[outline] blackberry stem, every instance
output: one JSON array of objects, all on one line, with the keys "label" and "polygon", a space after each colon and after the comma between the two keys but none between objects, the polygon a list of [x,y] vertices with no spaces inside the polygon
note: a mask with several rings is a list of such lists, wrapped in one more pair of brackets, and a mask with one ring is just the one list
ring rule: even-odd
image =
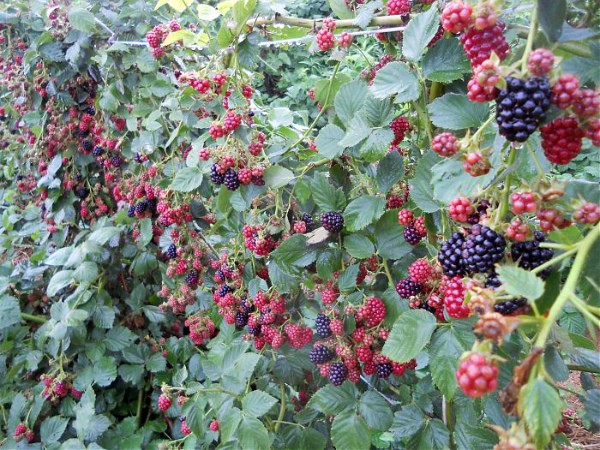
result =
[{"label": "blackberry stem", "polygon": [[533,273],[536,274],[542,271],[547,268],[552,266],[558,262],[577,252],[577,246],[573,248],[572,248],[564,253],[563,253],[530,271]]},{"label": "blackberry stem", "polygon": [[[496,218],[496,223],[499,223],[506,214],[508,210],[510,191],[510,187],[512,180],[512,176],[510,172],[506,177],[504,183],[504,187],[502,195],[501,203],[498,210],[498,215]],[[507,162],[507,169],[513,164],[516,157],[516,151],[515,147],[511,146]]]},{"label": "blackberry stem", "polygon": [[600,328],[600,321],[589,309],[588,305],[580,299],[574,294],[572,294],[569,299],[572,304],[581,314],[587,318],[598,328]]},{"label": "blackberry stem", "polygon": [[600,224],[595,226],[577,246],[574,250],[578,253],[576,256],[566,281],[562,289],[548,313],[540,332],[535,342],[535,346],[543,349],[547,340],[553,325],[557,319],[564,306],[572,297],[575,293],[577,283],[585,264],[588,254],[596,240],[600,235]]},{"label": "blackberry stem", "polygon": [[530,27],[528,35],[525,49],[522,57],[521,64],[521,69],[523,73],[527,73],[527,63],[529,55],[531,52],[535,38],[537,33],[538,23],[538,2],[534,0],[533,5],[533,9],[530,18]]},{"label": "blackberry stem", "polygon": [[36,323],[43,324],[47,321],[45,317],[26,313],[21,313],[21,318],[24,320]]}]

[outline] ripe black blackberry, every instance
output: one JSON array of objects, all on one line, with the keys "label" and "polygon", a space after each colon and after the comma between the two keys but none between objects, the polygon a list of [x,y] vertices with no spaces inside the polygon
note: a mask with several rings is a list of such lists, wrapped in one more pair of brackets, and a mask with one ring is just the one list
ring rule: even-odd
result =
[{"label": "ripe black blackberry", "polygon": [[329,371],[329,379],[331,383],[335,386],[340,386],[347,379],[348,373],[347,368],[344,363],[338,362],[331,364]]},{"label": "ripe black blackberry", "polygon": [[120,167],[121,164],[121,160],[119,156],[112,156],[110,159],[111,164],[115,167]]},{"label": "ripe black blackberry", "polygon": [[237,172],[231,168],[229,168],[225,173],[223,178],[223,182],[224,184],[229,190],[234,191],[240,186],[240,180],[239,180]]},{"label": "ripe black blackberry", "polygon": [[254,327],[250,326],[248,326],[248,331],[251,335],[256,336],[260,335],[261,331],[261,327],[262,328],[260,324],[258,324]]},{"label": "ripe black blackberry", "polygon": [[392,369],[392,364],[388,362],[389,363],[380,363],[376,365],[376,372],[378,377],[383,378],[387,378],[391,375],[393,368]]},{"label": "ripe black blackberry", "polygon": [[316,345],[311,351],[309,357],[310,361],[314,364],[321,364],[325,363],[329,361],[334,357],[334,353],[328,348],[322,345]]},{"label": "ripe black blackberry", "polygon": [[240,300],[240,307],[242,311],[242,312],[247,313],[253,312],[254,308],[254,307],[251,302],[247,297],[242,297]]},{"label": "ripe black blackberry", "polygon": [[84,112],[92,116],[94,116],[96,113],[96,111],[94,107],[92,106],[90,106],[84,110]]},{"label": "ripe black blackberry", "polygon": [[157,199],[150,199],[145,201],[147,201],[147,206],[148,210],[154,213],[156,212],[157,203]]},{"label": "ripe black blackberry", "polygon": [[323,314],[319,314],[316,319],[315,323],[318,336],[322,338],[328,338],[332,333],[330,327],[330,320],[327,316]]},{"label": "ripe black blackberry", "polygon": [[248,314],[245,312],[241,312],[241,311],[236,313],[235,318],[235,325],[239,327],[244,327],[248,322]]},{"label": "ripe black blackberry", "polygon": [[418,306],[415,308],[420,309],[422,309],[431,313],[435,315],[437,309],[428,304],[428,302],[420,302]]},{"label": "ripe black blackberry", "polygon": [[313,219],[311,215],[307,213],[303,213],[301,216],[300,220],[305,222],[306,226],[306,231],[309,232],[313,231],[315,228],[315,224]]},{"label": "ripe black blackberry", "polygon": [[449,239],[442,243],[438,256],[438,259],[442,267],[444,274],[450,277],[466,274],[465,265],[462,255],[462,248],[466,239],[462,233],[455,232]]},{"label": "ripe black blackberry", "polygon": [[87,187],[83,186],[77,186],[74,190],[75,195],[79,198],[83,200],[84,199],[89,195],[90,191]]},{"label": "ripe black blackberry", "polygon": [[218,185],[220,185],[224,183],[224,175],[218,172],[218,165],[214,163],[211,167],[210,172],[210,177],[212,182]]},{"label": "ripe black blackberry", "polygon": [[87,152],[89,152],[93,150],[94,146],[92,141],[86,139],[82,141],[82,148]]},{"label": "ripe black blackberry", "polygon": [[342,215],[336,212],[326,212],[320,216],[320,221],[322,226],[328,231],[332,233],[337,233],[341,231],[344,225],[344,219]]},{"label": "ripe black blackberry", "polygon": [[396,286],[397,292],[401,298],[407,299],[412,296],[416,295],[423,289],[423,285],[419,283],[414,282],[409,278],[403,278]]},{"label": "ripe black blackberry", "polygon": [[265,184],[264,178],[256,176],[252,176],[251,180],[252,184],[253,184],[257,186],[264,186]]},{"label": "ripe black blackberry", "polygon": [[513,77],[506,77],[506,90],[499,90],[497,100],[496,120],[498,124],[500,134],[510,141],[523,142],[537,129],[541,122],[545,120],[547,111],[550,105],[551,87],[547,77],[533,77],[526,79],[521,79]]},{"label": "ripe black blackberry", "polygon": [[167,249],[166,254],[169,259],[173,259],[176,258],[177,254],[177,249],[175,245],[176,244],[170,244],[168,248]]},{"label": "ripe black blackberry", "polygon": [[222,284],[217,291],[217,294],[221,297],[225,296],[228,293],[233,292],[233,290],[229,285],[225,284]]},{"label": "ripe black blackberry", "polygon": [[518,309],[526,305],[527,305],[527,301],[524,297],[519,299],[502,302],[494,305],[494,311],[501,314],[506,315],[512,314],[514,312]]},{"label": "ripe black blackberry", "polygon": [[463,246],[462,256],[467,270],[473,272],[487,273],[493,269],[495,263],[501,260],[504,256],[506,244],[505,238],[488,227],[483,225],[476,225],[472,227],[471,235],[467,237]]},{"label": "ripe black blackberry", "polygon": [[135,213],[137,214],[141,214],[145,212],[148,206],[146,200],[142,200],[138,202],[135,207]]},{"label": "ripe black blackberry", "polygon": [[[518,263],[518,266],[526,270],[532,270],[550,260],[554,254],[554,250],[547,248],[540,248],[540,243],[545,242],[545,235],[537,230],[532,241],[518,242],[511,246],[511,256],[512,260]],[[550,267],[540,272],[539,276],[545,278],[550,274]]]},{"label": "ripe black blackberry", "polygon": [[99,156],[100,156],[103,154],[104,150],[100,145],[96,145],[93,150],[93,154],[98,157]]},{"label": "ripe black blackberry", "polygon": [[411,245],[416,245],[421,241],[422,237],[417,231],[416,229],[413,225],[409,225],[404,228],[403,233],[405,240]]},{"label": "ripe black blackberry", "polygon": [[135,206],[134,204],[130,204],[128,208],[128,211],[127,216],[131,218],[135,216]]},{"label": "ripe black blackberry", "polygon": [[136,163],[140,163],[142,162],[142,158],[139,152],[136,152],[134,156],[134,160]]},{"label": "ripe black blackberry", "polygon": [[199,273],[196,269],[192,269],[187,273],[185,281],[187,285],[191,287],[193,286],[197,286],[199,279]]},{"label": "ripe black blackberry", "polygon": [[495,289],[500,287],[502,283],[497,274],[497,273],[493,272],[487,275],[485,282],[485,287],[487,288],[491,288]]}]

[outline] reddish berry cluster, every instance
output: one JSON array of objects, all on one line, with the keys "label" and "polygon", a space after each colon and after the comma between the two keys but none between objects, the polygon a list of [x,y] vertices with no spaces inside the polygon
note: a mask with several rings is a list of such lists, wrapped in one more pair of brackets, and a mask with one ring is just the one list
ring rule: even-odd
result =
[{"label": "reddish berry cluster", "polygon": [[410,0],[388,0],[386,7],[388,15],[402,15],[407,14],[410,10]]},{"label": "reddish berry cluster", "polygon": [[495,390],[497,386],[498,367],[490,358],[483,354],[479,353],[471,353],[461,361],[456,373],[456,379],[463,392],[470,397],[477,398]]},{"label": "reddish berry cluster", "polygon": [[458,222],[467,222],[469,218],[475,211],[475,210],[470,201],[470,200],[464,197],[459,197],[451,201],[449,205],[449,211],[450,217],[454,220]]},{"label": "reddish berry cluster", "polygon": [[510,199],[511,205],[511,209],[514,214],[532,213],[537,210],[537,201],[535,196],[533,192],[517,192],[513,193]]},{"label": "reddish berry cluster", "polygon": [[446,157],[450,157],[455,155],[460,149],[460,143],[454,134],[450,132],[444,132],[435,136],[432,140],[432,150],[441,156]]},{"label": "reddish berry cluster", "polygon": [[551,162],[555,164],[563,165],[567,164],[580,153],[582,146],[582,139],[586,133],[580,127],[576,118],[570,117],[559,117],[540,128],[542,139],[542,147],[546,158]]}]

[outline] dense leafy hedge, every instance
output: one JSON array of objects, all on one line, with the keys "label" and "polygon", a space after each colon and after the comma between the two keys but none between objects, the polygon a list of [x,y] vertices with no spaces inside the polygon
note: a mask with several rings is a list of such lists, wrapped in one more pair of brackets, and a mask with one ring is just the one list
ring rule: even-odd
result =
[{"label": "dense leafy hedge", "polygon": [[[566,445],[571,421],[596,431],[600,423],[599,357],[595,342],[600,313],[598,290],[598,150],[600,127],[598,7],[594,2],[545,1],[466,4],[398,0],[307,2],[236,0],[201,5],[187,0],[101,0],[90,2],[8,0],[0,11],[0,306],[1,444],[3,448],[93,449],[184,448],[299,448],[516,449]],[[581,372],[577,393],[585,409],[571,410],[563,399],[570,370]]]}]

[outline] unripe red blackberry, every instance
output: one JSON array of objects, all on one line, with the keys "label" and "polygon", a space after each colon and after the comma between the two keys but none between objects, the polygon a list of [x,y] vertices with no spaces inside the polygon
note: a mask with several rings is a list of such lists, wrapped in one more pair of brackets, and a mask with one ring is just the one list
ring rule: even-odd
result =
[{"label": "unripe red blackberry", "polygon": [[411,225],[414,221],[414,217],[413,212],[407,209],[403,209],[398,212],[398,222],[402,225],[407,226]]},{"label": "unripe red blackberry", "polygon": [[518,218],[515,218],[510,224],[505,232],[505,236],[510,239],[519,242],[525,241],[529,235],[530,231],[529,227]]},{"label": "unripe red blackberry", "polygon": [[180,424],[181,432],[182,434],[187,436],[188,435],[192,433],[192,430],[188,427],[185,419],[183,419]]},{"label": "unripe red blackberry", "polygon": [[443,295],[443,304],[449,316],[453,318],[465,318],[470,316],[470,310],[468,306],[464,304],[465,294],[465,287],[462,279],[458,276],[451,278],[444,278],[440,287],[440,294]]},{"label": "unripe red blackberry", "polygon": [[582,146],[582,139],[585,135],[584,131],[580,128],[577,119],[570,117],[560,117],[556,119],[540,128],[542,140],[542,146],[544,154],[549,161],[555,164],[563,165],[567,164],[580,153]]},{"label": "unripe red blackberry", "polygon": [[573,213],[572,217],[575,222],[582,224],[588,224],[593,225],[597,223],[600,219],[600,207],[598,204],[587,202],[581,206]]},{"label": "unripe red blackberry", "polygon": [[151,48],[158,48],[160,45],[160,38],[155,32],[151,31],[146,34],[146,40]]},{"label": "unripe red blackberry", "polygon": [[219,429],[219,422],[215,419],[213,419],[209,425],[209,429],[214,432],[217,432]]},{"label": "unripe red blackberry", "polygon": [[543,76],[552,70],[554,63],[554,57],[553,53],[549,50],[543,48],[539,48],[531,52],[528,58],[527,66],[530,73],[535,76]]},{"label": "unripe red blackberry", "polygon": [[172,403],[172,398],[164,394],[161,394],[158,398],[157,406],[160,411],[164,412],[168,410],[171,407]]},{"label": "unripe red blackberry", "polygon": [[490,171],[491,167],[491,162],[487,156],[478,151],[474,151],[464,155],[463,165],[463,169],[472,176],[475,177],[481,176],[486,174]]},{"label": "unripe red blackberry", "polygon": [[366,314],[365,320],[366,324],[369,328],[374,327],[378,325],[382,322],[385,317],[386,313],[386,309],[385,305],[382,300],[376,297],[370,297],[366,302],[364,306],[365,316]]},{"label": "unripe red blackberry", "polygon": [[320,216],[320,221],[322,226],[328,231],[332,233],[337,233],[341,231],[344,225],[344,219],[342,215],[336,212],[326,212]]},{"label": "unripe red blackberry", "polygon": [[418,216],[420,217],[416,218],[412,225],[414,228],[416,232],[420,237],[424,237],[427,236],[427,228],[425,225],[425,217],[423,216]]},{"label": "unripe red blackberry", "polygon": [[537,211],[537,203],[535,195],[531,192],[517,192],[512,195],[510,199],[511,205],[511,211],[515,214],[531,213]]},{"label": "unripe red blackberry", "polygon": [[410,125],[407,119],[403,116],[399,116],[392,121],[389,126],[394,134],[394,143],[398,144],[404,139],[406,132],[410,130]]},{"label": "unripe red blackberry", "polygon": [[337,25],[335,20],[333,18],[329,17],[328,17],[324,19],[322,24],[323,28],[327,29],[332,31],[336,29]]},{"label": "unripe red blackberry", "polygon": [[450,217],[454,220],[458,222],[467,222],[468,219],[475,211],[469,199],[462,197],[451,200],[449,207],[449,211]]},{"label": "unripe red blackberry", "polygon": [[600,147],[600,118],[597,118],[590,121],[587,126],[586,133],[586,137],[591,140],[592,144],[596,146]]},{"label": "unripe red blackberry", "polygon": [[497,94],[498,90],[495,86],[491,87],[485,86],[480,85],[476,79],[472,77],[469,81],[467,85],[467,95],[470,101],[475,102],[488,102],[496,99]]},{"label": "unripe red blackberry", "polygon": [[450,132],[444,132],[435,136],[432,140],[432,150],[441,156],[446,157],[450,157],[456,154],[460,149],[460,143],[454,134]]},{"label": "unripe red blackberry", "polygon": [[388,0],[387,5],[386,4],[388,15],[402,15],[407,14],[410,10],[410,0]]},{"label": "unripe red blackberry", "polygon": [[15,428],[14,432],[13,433],[13,438],[17,441],[21,439],[24,434],[28,431],[28,429],[26,425],[22,423],[19,423]]},{"label": "unripe red blackberry", "polygon": [[585,118],[596,116],[600,113],[600,92],[592,89],[583,89],[576,92],[574,98],[573,110],[578,117]]},{"label": "unripe red blackberry", "polygon": [[564,217],[561,212],[556,209],[550,208],[540,210],[537,214],[541,230],[546,232],[551,231],[555,229],[561,229],[565,228],[572,223]]},{"label": "unripe red blackberry", "polygon": [[317,32],[316,41],[318,46],[321,51],[326,51],[330,49],[334,46],[335,40],[334,34],[330,30],[326,28],[322,28]]},{"label": "unripe red blackberry", "polygon": [[566,73],[560,76],[552,86],[551,101],[556,106],[561,109],[565,109],[572,105],[574,101],[576,93],[579,87],[579,79],[574,75]]},{"label": "unripe red blackberry", "polygon": [[472,8],[468,3],[464,3],[461,1],[455,1],[446,5],[442,13],[442,24],[445,30],[452,33],[459,33],[471,26],[474,21]]},{"label": "unripe red blackberry", "polygon": [[473,27],[478,30],[483,30],[492,26],[496,24],[497,20],[497,13],[496,8],[494,4],[488,1],[479,1],[476,5],[475,17]]},{"label": "unripe red blackberry", "polygon": [[502,21],[498,20],[495,24],[484,29],[479,30],[475,28],[471,28],[461,34],[460,39],[462,45],[471,63],[472,67],[477,67],[490,57],[494,52],[500,60],[504,60],[509,52],[510,48],[503,34],[506,25]]},{"label": "unripe red blackberry", "polygon": [[474,398],[480,397],[495,390],[497,386],[498,367],[493,361],[483,354],[479,353],[471,353],[461,361],[456,373],[456,378],[460,387],[467,396]]},{"label": "unripe red blackberry", "polygon": [[424,284],[428,283],[431,279],[433,274],[433,269],[430,265],[426,259],[419,259],[410,265],[408,269],[410,279],[414,282],[420,284]]},{"label": "unripe red blackberry", "polygon": [[349,48],[352,44],[353,40],[353,36],[350,33],[344,32],[339,35],[338,41],[338,45],[342,48]]}]

